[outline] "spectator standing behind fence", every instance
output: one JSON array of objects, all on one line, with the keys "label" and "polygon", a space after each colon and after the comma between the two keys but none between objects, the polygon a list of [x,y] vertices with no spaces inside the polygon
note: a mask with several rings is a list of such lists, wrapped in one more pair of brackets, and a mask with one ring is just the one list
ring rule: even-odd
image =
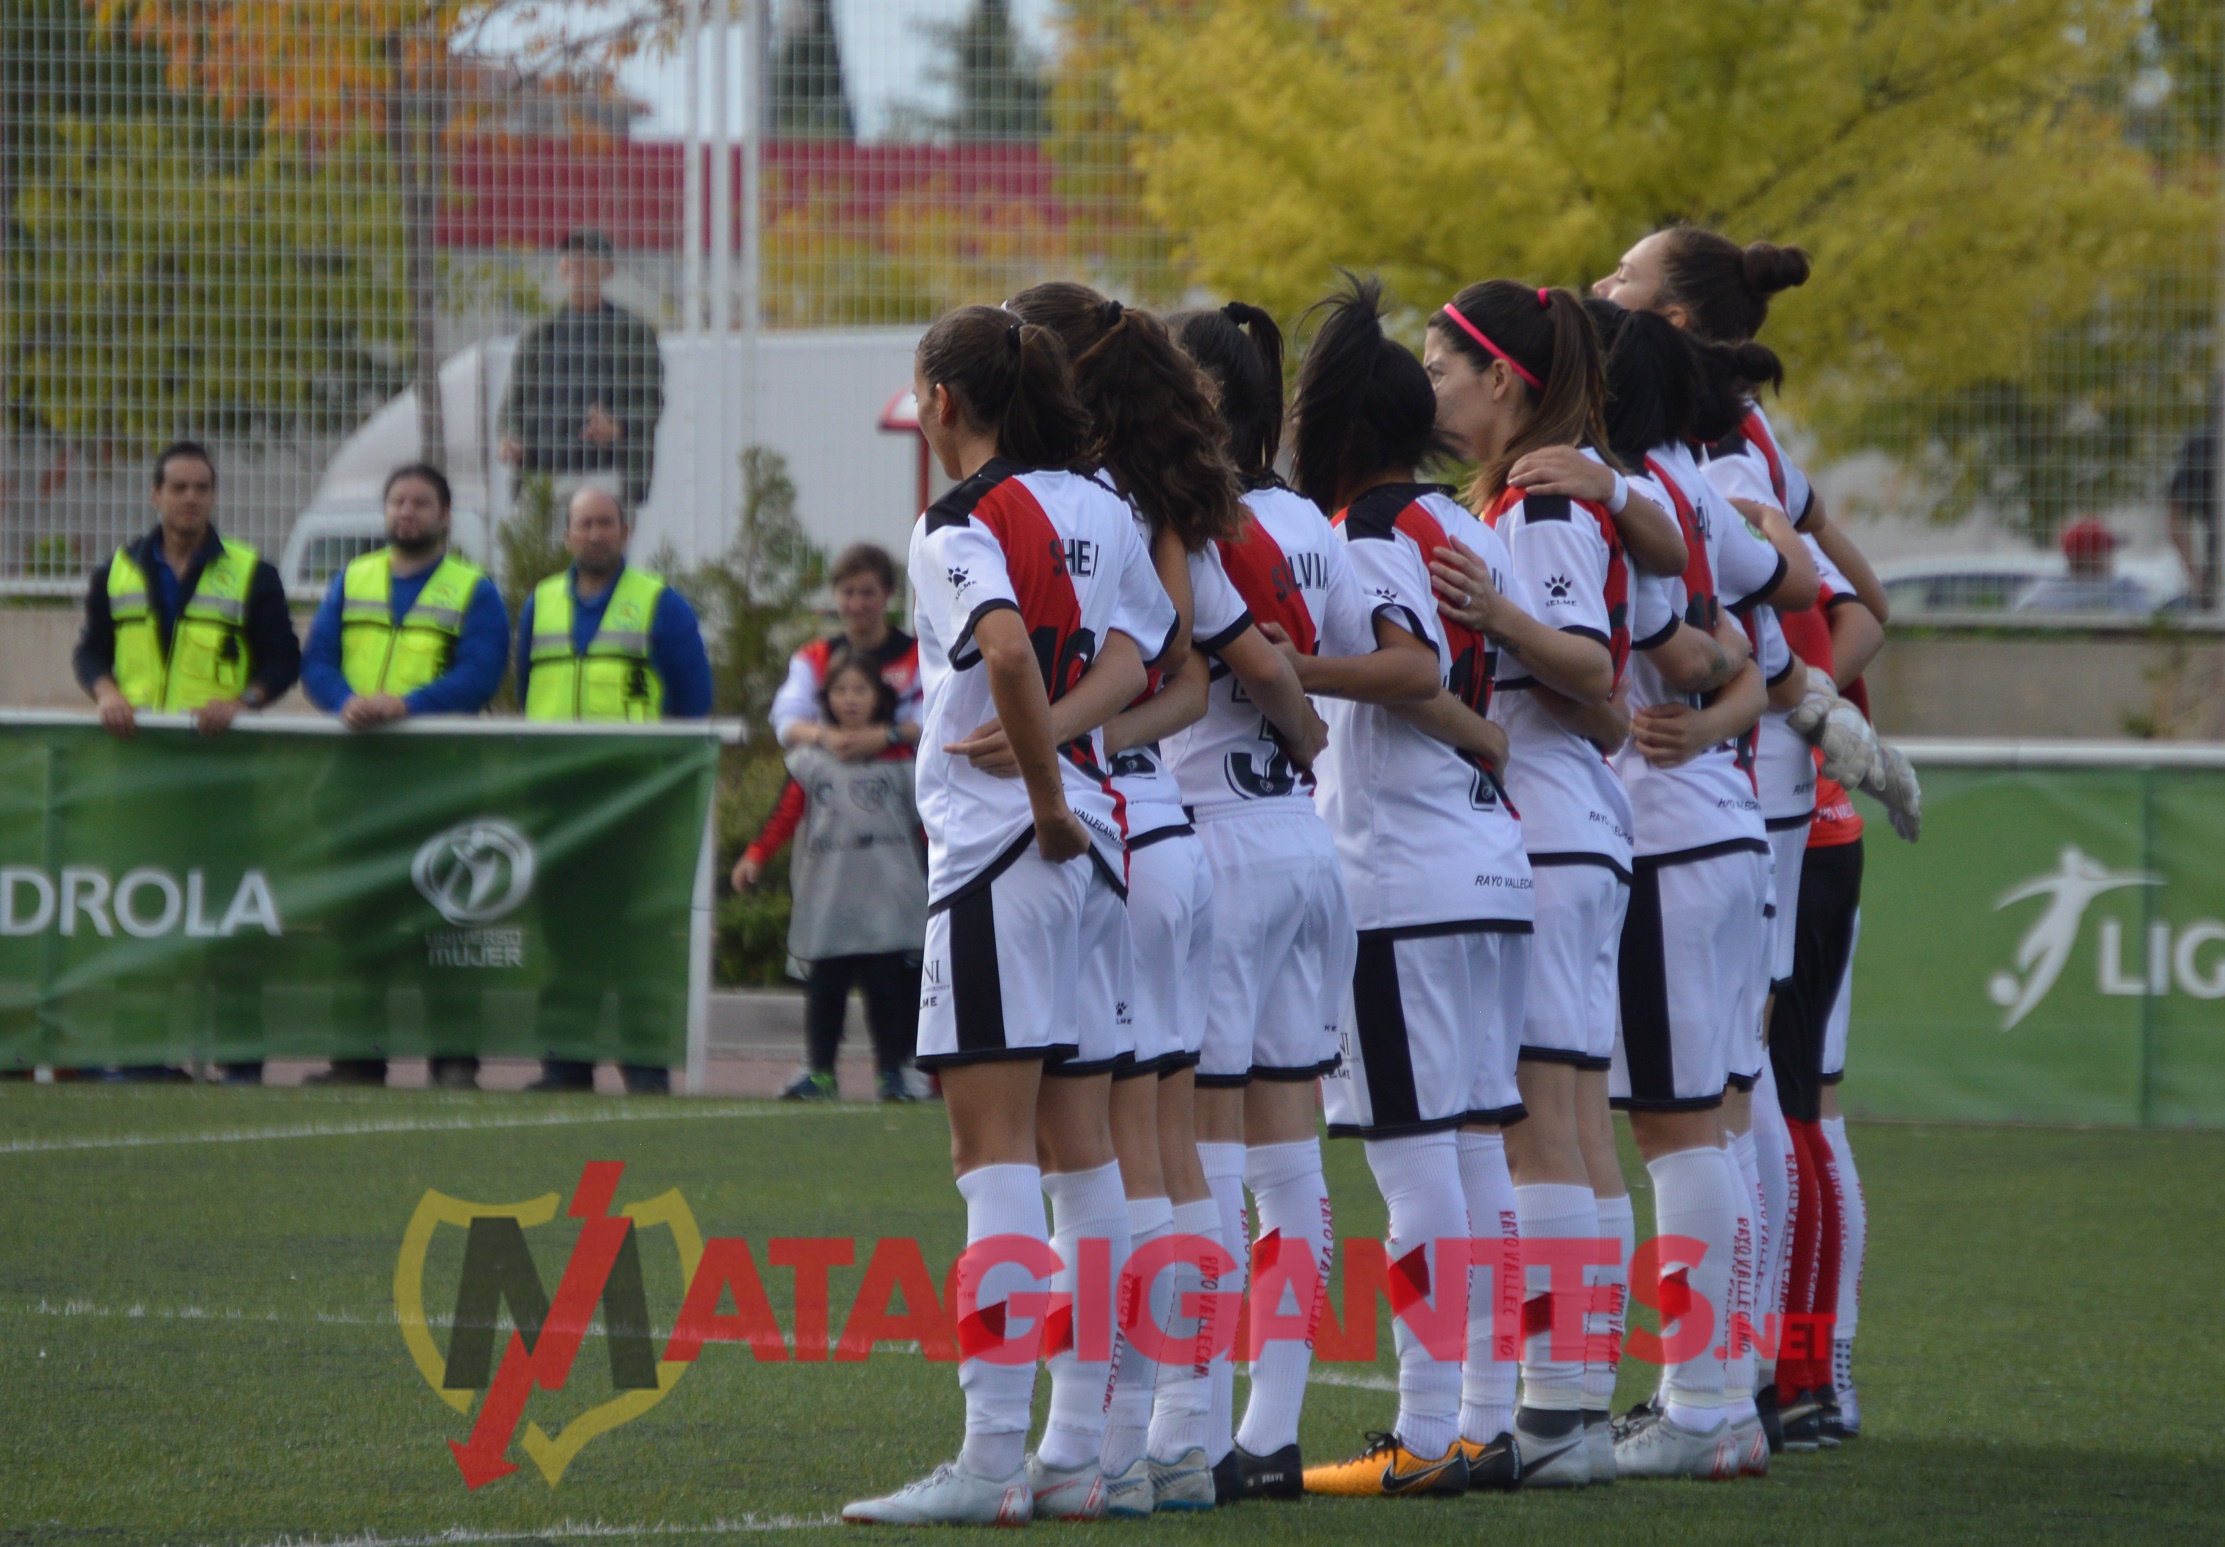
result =
[{"label": "spectator standing behind fence", "polygon": [[[73,664],[78,681],[97,704],[103,727],[120,740],[135,735],[137,710],[191,712],[202,735],[221,734],[242,710],[260,710],[292,688],[301,670],[301,656],[278,572],[251,546],[220,536],[213,521],[217,473],[206,448],[182,440],[163,449],[154,462],[152,498],[158,524],[139,539],[118,549],[105,569],[92,574]],[[258,1061],[222,1064],[227,1082],[260,1083],[262,1064]],[[118,1070],[124,1078],[184,1077],[159,1067]]]},{"label": "spectator standing behind fence", "polygon": [[663,370],[655,328],[641,317],[607,300],[602,292],[613,271],[613,245],[602,232],[584,228],[567,235],[559,246],[558,275],[567,292],[564,307],[526,330],[518,344],[498,418],[501,459],[525,475],[546,475],[557,481],[557,498],[567,498],[574,480],[599,475],[612,479],[629,510],[645,500],[653,475],[655,434],[663,403]]},{"label": "spectator standing behind fence", "polygon": [[[706,717],[711,707],[711,672],[698,620],[686,600],[660,577],[624,562],[631,527],[622,504],[607,490],[590,486],[576,491],[567,509],[565,539],[574,564],[537,585],[522,608],[518,626],[518,689],[529,720],[636,723]],[[593,1063],[549,1057],[535,1091],[585,1091],[593,1088]],[[568,949],[556,941],[559,976],[587,980],[603,940],[583,940]],[[670,1073],[662,1066],[621,1063],[624,1083],[631,1093],[665,1093]],[[639,1003],[623,1006],[648,1035],[656,1035],[658,1016],[677,1011],[676,1005]],[[630,862],[622,844],[606,862],[613,866]]]},{"label": "spectator standing behind fence", "polygon": [[[909,749],[884,740],[883,750],[870,761],[846,760],[823,744],[797,746],[786,756],[790,777],[772,817],[734,867],[735,889],[748,889],[801,824],[801,835],[791,867],[792,914],[788,942],[789,955],[806,964],[807,1066],[783,1099],[826,1100],[836,1095],[835,1066],[851,989],[862,988],[878,1066],[880,1100],[910,1101],[904,1068],[915,1053],[920,961],[927,907],[924,856]],[[892,728],[898,700],[876,659],[839,648],[830,660],[819,694],[822,728],[839,734]]]},{"label": "spectator standing behind fence", "polygon": [[[828,579],[844,632],[814,641],[793,653],[787,675],[774,700],[769,715],[776,737],[784,750],[818,745],[847,761],[874,759],[892,745],[915,748],[920,734],[921,703],[918,648],[914,637],[892,626],[887,617],[895,589],[895,565],[886,550],[866,542],[847,547],[835,560]],[[834,652],[844,649],[873,663],[898,698],[893,721],[848,731],[822,719],[821,687]]]},{"label": "spectator standing behind fence", "polygon": [[[452,499],[445,475],[428,465],[410,464],[390,474],[383,493],[387,546],[354,559],[330,584],[310,630],[302,666],[304,688],[311,701],[356,732],[424,715],[478,714],[498,690],[508,655],[508,618],[497,587],[488,574],[449,548]],[[388,1061],[375,1057],[333,1060],[331,1070],[311,1083],[383,1085]],[[474,1088],[479,1059],[460,1055],[431,1058],[432,1081],[445,1089]]]},{"label": "spectator standing behind fence", "polygon": [[2189,582],[2188,607],[2207,613],[2218,606],[2220,577],[2220,515],[2216,473],[2217,451],[2217,412],[2214,397],[2206,425],[2186,438],[2165,492],[2170,537],[2186,568]]}]

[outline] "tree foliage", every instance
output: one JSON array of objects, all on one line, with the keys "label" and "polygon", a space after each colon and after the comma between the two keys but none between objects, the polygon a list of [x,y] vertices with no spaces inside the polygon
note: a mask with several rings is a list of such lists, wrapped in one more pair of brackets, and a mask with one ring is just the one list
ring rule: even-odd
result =
[{"label": "tree foliage", "polygon": [[1142,132],[1135,151],[1148,202],[1196,279],[1292,314],[1322,293],[1338,263],[1378,270],[1409,303],[1433,307],[1470,280],[1500,275],[1579,285],[1607,271],[1635,238],[1676,219],[1808,248],[1817,263],[1808,287],[1781,300],[1765,338],[1787,358],[1807,421],[1837,447],[1864,443],[1881,405],[1938,402],[2005,383],[2030,387],[2051,343],[2102,308],[2137,305],[2151,275],[2206,238],[2206,169],[2157,163],[2133,139],[2112,90],[2152,32],[2136,0],[1733,0],[1667,5],[1629,0],[1226,0],[1207,8],[1162,0],[1130,13],[1134,61],[1120,76],[1121,103]]}]

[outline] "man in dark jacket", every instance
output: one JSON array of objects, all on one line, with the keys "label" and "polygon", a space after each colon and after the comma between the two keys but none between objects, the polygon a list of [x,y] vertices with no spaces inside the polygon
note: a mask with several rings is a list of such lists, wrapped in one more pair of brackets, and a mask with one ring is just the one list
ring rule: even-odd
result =
[{"label": "man in dark jacket", "polygon": [[[74,664],[76,678],[98,705],[103,727],[121,740],[135,735],[139,710],[190,712],[202,735],[222,734],[242,710],[259,710],[289,691],[299,677],[301,656],[279,574],[252,547],[220,537],[212,520],[217,480],[209,452],[197,443],[182,440],[165,448],[154,463],[152,500],[159,520],[151,531],[119,551],[91,576]],[[218,1010],[240,1023],[259,1018],[259,986],[219,983]],[[259,1084],[263,1066],[259,1061],[224,1064],[226,1081]],[[118,1072],[125,1078],[163,1078],[171,1071],[135,1066]],[[228,1029],[246,1036],[245,1024]]]},{"label": "man in dark jacket", "polygon": [[[582,228],[566,237],[559,248],[558,274],[567,291],[565,306],[529,328],[520,339],[498,418],[501,459],[520,473],[569,481],[585,475],[609,474],[628,508],[637,508],[646,497],[653,476],[654,438],[663,403],[663,372],[655,329],[641,317],[606,300],[602,292],[613,271],[611,242],[601,232]],[[571,490],[558,488],[559,508]]]}]

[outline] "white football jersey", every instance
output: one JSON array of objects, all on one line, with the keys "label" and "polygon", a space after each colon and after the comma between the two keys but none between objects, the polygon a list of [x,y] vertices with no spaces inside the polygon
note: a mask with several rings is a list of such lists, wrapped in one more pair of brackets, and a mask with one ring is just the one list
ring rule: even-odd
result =
[{"label": "white football jersey", "polygon": [[[1522,840],[1522,828],[1497,777],[1486,766],[1375,705],[1332,698],[1323,711],[1331,732],[1315,799],[1335,838],[1357,929],[1372,930],[1482,921],[1525,922],[1533,918],[1530,868]],[[1516,584],[1504,544],[1440,485],[1392,484],[1369,489],[1335,520],[1372,618],[1383,614],[1430,646],[1437,656],[1440,680],[1479,714],[1488,710],[1497,652],[1486,639],[1441,617],[1427,569],[1437,549],[1456,540],[1481,558],[1502,590]]]},{"label": "white football jersey", "polygon": [[[1645,477],[1632,481],[1652,499],[1676,514],[1686,534],[1689,558],[1684,576],[1665,582],[1684,623],[1709,633],[1720,610],[1750,604],[1773,589],[1786,570],[1782,556],[1756,535],[1681,445],[1664,445],[1647,456]],[[1751,734],[1709,748],[1675,769],[1654,767],[1631,742],[1615,754],[1612,764],[1629,790],[1635,819],[1635,853],[1651,857],[1764,837],[1753,771],[1754,742]],[[1628,702],[1631,711],[1680,701],[1701,708],[1700,700],[1671,691],[1642,651],[1631,663]]]},{"label": "white football jersey", "polygon": [[[1244,495],[1250,518],[1238,539],[1214,544],[1217,558],[1254,622],[1279,624],[1302,653],[1335,656],[1365,654],[1375,649],[1371,612],[1353,576],[1340,538],[1316,505],[1277,484]],[[1226,665],[1214,661],[1206,716],[1166,743],[1166,755],[1187,806],[1197,814],[1222,814],[1248,807],[1283,809],[1283,802],[1301,802],[1311,811],[1314,779],[1292,765],[1267,720]]]},{"label": "white football jersey", "polygon": [[[1160,833],[1184,831],[1190,824],[1179,785],[1160,744],[1134,746],[1113,756],[1111,764],[1115,787],[1126,800],[1131,844]],[[1213,544],[1189,556],[1187,566],[1193,601],[1192,648],[1212,655],[1252,625],[1251,614],[1229,579]],[[1155,670],[1138,704],[1159,692],[1163,675]],[[1148,553],[1150,538],[1139,516],[1139,525]],[[1166,663],[1170,672],[1178,663]]]},{"label": "white football jersey", "polygon": [[[973,633],[987,613],[1008,608],[1017,611],[1033,645],[1050,701],[1057,702],[1081,680],[1109,632],[1129,634],[1147,661],[1163,655],[1178,622],[1125,501],[1095,480],[1067,472],[1031,470],[999,457],[945,493],[914,526],[908,564],[920,644],[924,715],[917,773],[918,805],[929,842],[929,891],[932,907],[992,875],[1032,837],[1032,814],[1023,780],[993,776],[942,750],[998,716]],[[1068,804],[1092,833],[1097,855],[1115,880],[1124,877],[1125,805],[1106,770],[1100,734],[1094,731],[1058,750]]]},{"label": "white football jersey", "polygon": [[[1554,720],[1528,691],[1537,684],[1511,653],[1500,653],[1490,717],[1507,731],[1510,743],[1509,790],[1521,820],[1529,856],[1588,855],[1627,874],[1631,856],[1632,820],[1629,796],[1598,749]],[[1490,506],[1484,521],[1505,543],[1516,584],[1509,593],[1527,611],[1553,627],[1597,640],[1608,647],[1619,675],[1625,664],[1629,637],[1629,572],[1612,518],[1601,506],[1560,496],[1529,496],[1511,486]]]}]

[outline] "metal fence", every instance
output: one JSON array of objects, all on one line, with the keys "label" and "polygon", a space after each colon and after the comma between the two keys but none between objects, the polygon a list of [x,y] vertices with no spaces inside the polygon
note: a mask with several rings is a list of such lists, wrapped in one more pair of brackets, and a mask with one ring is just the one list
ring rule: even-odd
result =
[{"label": "metal fence", "polygon": [[[823,539],[901,535],[922,474],[893,407],[913,332],[944,308],[1057,274],[1084,277],[1134,299],[1168,301],[1212,278],[1142,123],[1134,62],[1214,8],[1042,0],[11,0],[0,26],[6,88],[0,104],[0,589],[66,589],[145,522],[149,453],[180,434],[217,448],[222,525],[276,555],[299,536],[293,578],[314,584],[375,530],[377,475],[419,451],[448,462],[483,547],[528,472],[600,467],[639,486],[647,530],[686,553],[719,546],[740,498],[734,453],[762,442],[789,456],[807,527]],[[2165,493],[2184,438],[2220,407],[2210,392],[2218,255],[2213,218],[2075,318],[1990,324],[2030,330],[2022,368],[1995,381],[1884,393],[1835,441],[1850,505],[1922,520],[1944,513],[2043,539],[2073,517],[2099,514],[2164,555]],[[2165,182],[2215,204],[2220,110],[2218,7],[2157,0],[2126,7],[2120,59],[2082,99]],[[636,351],[603,385],[633,406],[592,417],[562,369],[520,390],[532,339],[543,367],[579,344],[599,303],[637,316]],[[1208,70],[1231,95],[1305,94],[1240,50]]]}]

